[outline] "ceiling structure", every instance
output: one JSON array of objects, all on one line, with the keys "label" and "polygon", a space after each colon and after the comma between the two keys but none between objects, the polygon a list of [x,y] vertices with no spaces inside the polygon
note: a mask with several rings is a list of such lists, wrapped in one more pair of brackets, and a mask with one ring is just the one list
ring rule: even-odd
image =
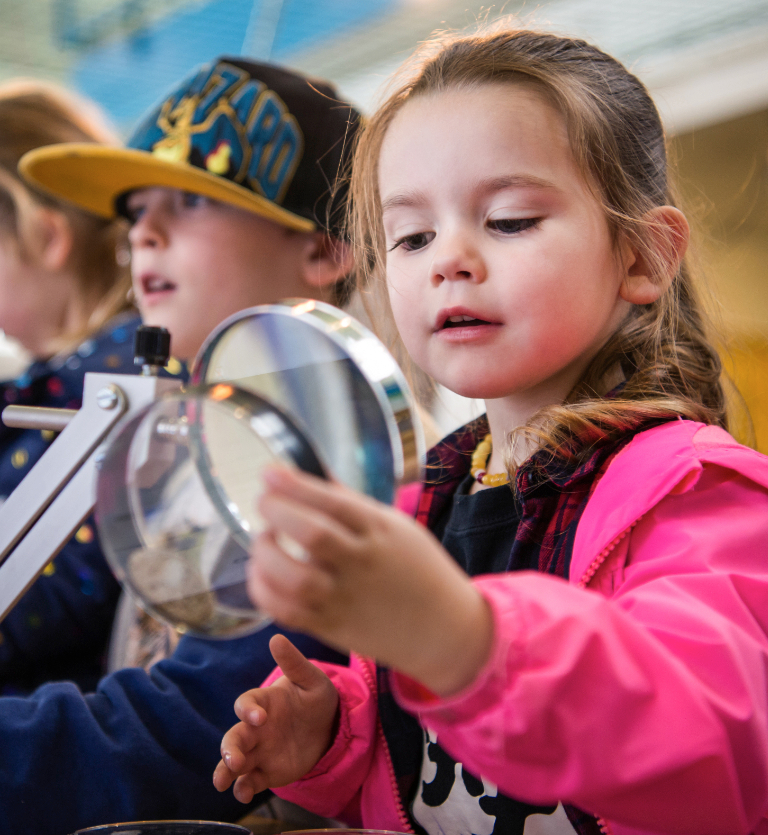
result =
[{"label": "ceiling structure", "polygon": [[97,99],[124,132],[175,82],[197,64],[222,54],[248,55],[289,64],[337,81],[343,92],[367,110],[383,82],[417,46],[437,28],[460,29],[507,14],[517,15],[522,22],[586,38],[623,60],[648,84],[658,101],[669,128],[676,134],[768,107],[768,0],[621,0],[546,0],[536,4],[515,0],[494,4],[455,0],[153,0],[0,0],[0,78],[21,74],[60,80]]},{"label": "ceiling structure", "polygon": [[[618,3],[607,0],[552,0],[534,5],[527,3],[504,3],[504,13],[515,15],[522,23],[586,39],[619,58],[644,80],[657,100],[670,131],[680,133],[705,124],[712,124],[768,106],[768,0],[732,0],[727,4],[710,0],[628,0]],[[345,93],[366,107],[370,107],[380,87],[417,45],[436,29],[462,29],[499,16],[498,7],[473,6],[464,0],[412,0],[394,5],[386,15],[355,32],[347,32],[292,57],[293,64],[334,79]]]}]

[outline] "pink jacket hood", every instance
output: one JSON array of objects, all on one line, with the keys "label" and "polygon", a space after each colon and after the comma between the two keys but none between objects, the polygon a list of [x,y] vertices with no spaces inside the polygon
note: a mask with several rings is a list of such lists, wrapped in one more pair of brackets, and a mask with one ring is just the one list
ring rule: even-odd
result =
[{"label": "pink jacket hood", "polygon": [[[638,435],[617,454],[603,478],[597,486],[579,524],[571,564],[571,582],[579,582],[595,558],[667,495],[686,491],[696,484],[706,464],[716,464],[738,472],[761,486],[768,488],[768,457],[737,443],[729,433],[717,427],[681,420],[674,423],[661,425]],[[622,495],[623,501],[616,501],[617,491]],[[631,491],[627,492],[627,483],[631,484]]]}]

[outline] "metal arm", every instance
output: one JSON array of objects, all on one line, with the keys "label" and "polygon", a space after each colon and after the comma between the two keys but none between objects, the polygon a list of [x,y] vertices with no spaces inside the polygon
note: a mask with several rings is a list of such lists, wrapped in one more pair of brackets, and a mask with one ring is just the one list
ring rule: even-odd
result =
[{"label": "metal arm", "polygon": [[8,425],[58,429],[65,428],[0,508],[0,622],[5,616],[92,511],[95,503],[95,474],[101,445],[120,420],[131,418],[165,392],[180,387],[181,381],[150,376],[86,373],[82,407],[79,411],[7,407],[3,412],[3,419]]}]

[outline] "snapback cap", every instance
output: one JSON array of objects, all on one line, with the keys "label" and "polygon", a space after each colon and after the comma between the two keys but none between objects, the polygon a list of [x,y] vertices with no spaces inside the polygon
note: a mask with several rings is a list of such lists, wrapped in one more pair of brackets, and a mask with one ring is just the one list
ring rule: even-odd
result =
[{"label": "snapback cap", "polygon": [[139,188],[163,186],[197,193],[228,203],[299,231],[310,231],[318,227],[337,233],[347,186],[336,180],[344,174],[361,116],[353,106],[339,99],[334,86],[273,65],[224,56],[198,69],[143,120],[124,148],[88,143],[65,143],[38,148],[25,154],[19,164],[20,173],[30,184],[104,218],[111,218],[121,213],[125,195]]}]

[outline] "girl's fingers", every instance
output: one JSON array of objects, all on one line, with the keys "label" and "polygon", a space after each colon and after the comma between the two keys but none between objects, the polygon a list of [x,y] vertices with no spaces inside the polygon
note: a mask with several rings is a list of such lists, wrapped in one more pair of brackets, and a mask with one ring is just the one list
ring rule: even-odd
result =
[{"label": "girl's fingers", "polygon": [[[316,559],[326,553],[333,553],[353,547],[355,532],[324,511],[301,502],[300,497],[289,497],[282,494],[265,493],[259,501],[259,512],[271,531],[279,532],[282,537],[287,536]],[[289,555],[291,550],[283,548]]]},{"label": "girl's fingers", "polygon": [[253,799],[254,795],[268,788],[267,782],[259,772],[251,772],[236,779],[233,792],[236,799],[240,802],[246,804],[250,803]]},{"label": "girl's fingers", "polygon": [[240,720],[254,727],[262,726],[266,721],[267,717],[266,708],[259,702],[263,697],[258,690],[243,693],[236,701],[234,707],[235,713]]},{"label": "girl's fingers", "polygon": [[246,570],[248,592],[255,604],[265,610],[278,621],[292,628],[302,628],[295,618],[301,612],[313,611],[322,605],[334,588],[333,576],[315,559],[305,562],[300,562],[286,554],[276,543],[271,533],[265,533],[256,538],[252,547],[252,558],[248,563]]},{"label": "girl's fingers", "polygon": [[220,792],[226,791],[234,783],[233,795],[240,803],[250,803],[254,795],[268,788],[267,781],[262,773],[258,770],[254,770],[245,774],[237,775],[231,772],[221,760],[214,771],[213,780],[214,787]]},{"label": "girl's fingers", "polygon": [[218,763],[215,769],[213,776],[213,783],[215,787],[219,792],[223,792],[230,787],[236,778],[236,776],[226,765],[223,760]]},{"label": "girl's fingers", "polygon": [[368,527],[371,510],[375,505],[370,499],[338,483],[324,480],[296,469],[284,467],[269,467],[264,470],[264,479],[271,492],[322,512],[353,532],[363,532]]},{"label": "girl's fingers", "polygon": [[220,750],[223,762],[235,774],[241,773],[246,767],[247,754],[252,751],[256,744],[256,731],[248,725],[242,722],[232,727],[227,731],[222,739]]}]

